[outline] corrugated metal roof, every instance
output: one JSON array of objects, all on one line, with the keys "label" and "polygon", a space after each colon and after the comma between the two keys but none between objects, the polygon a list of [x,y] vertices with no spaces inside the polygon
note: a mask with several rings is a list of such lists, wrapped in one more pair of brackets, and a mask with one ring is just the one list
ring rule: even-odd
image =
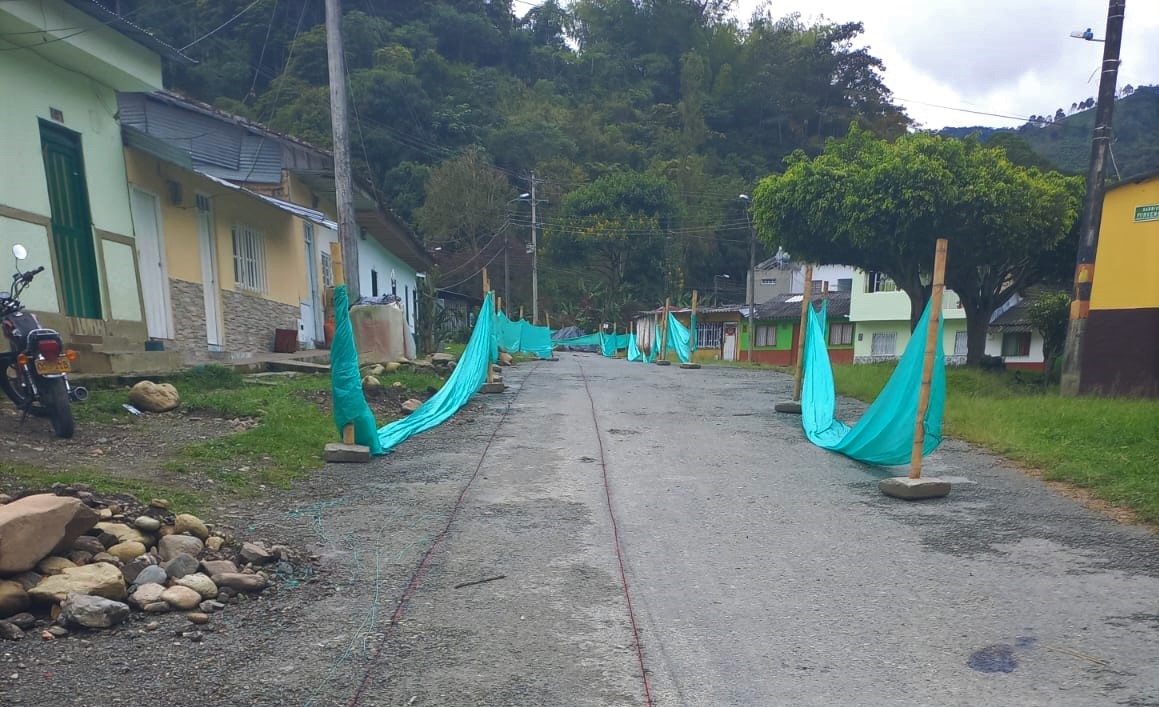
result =
[{"label": "corrugated metal roof", "polygon": [[193,168],[192,162],[187,152],[164,141],[154,137],[129,125],[122,125],[122,136],[123,144],[129,147],[135,148],[182,168],[192,170]]},{"label": "corrugated metal roof", "polygon": [[[766,302],[756,306],[756,318],[764,320],[798,320],[801,312],[802,293],[778,295]],[[828,296],[828,315],[830,319],[848,316],[850,311],[851,293],[847,292],[830,292]],[[815,307],[819,307],[824,297],[820,295],[813,295],[812,300]]]},{"label": "corrugated metal roof", "polygon": [[274,207],[301,218],[336,231],[338,227],[335,222],[327,219],[323,213],[295,204],[277,199],[245,188],[226,180],[198,170],[193,170],[198,174],[220,185],[234,190],[243,192],[267,203]]},{"label": "corrugated metal roof", "polygon": [[113,10],[94,0],[65,0],[72,6],[144,46],[154,51],[162,56],[183,64],[194,65],[200,63],[186,55],[180,50],[167,44],[145,29],[135,24]]}]

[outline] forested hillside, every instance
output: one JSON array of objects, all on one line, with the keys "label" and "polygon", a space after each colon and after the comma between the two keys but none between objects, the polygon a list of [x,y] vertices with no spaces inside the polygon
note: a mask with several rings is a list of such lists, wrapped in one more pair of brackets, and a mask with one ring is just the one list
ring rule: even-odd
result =
[{"label": "forested hillside", "polygon": [[[603,311],[654,302],[672,290],[712,287],[713,275],[728,274],[740,299],[748,256],[749,225],[738,197],[764,175],[781,169],[783,158],[799,147],[814,155],[827,137],[845,134],[852,120],[881,137],[899,135],[909,123],[881,81],[881,62],[851,44],[863,29],[857,23],[808,26],[795,17],[760,15],[740,24],[728,14],[729,0],[578,0],[567,7],[551,0],[536,7],[509,0],[438,0],[423,2],[345,2],[344,38],[353,112],[351,132],[357,171],[371,180],[394,210],[446,252],[482,251],[473,262],[490,260],[488,238],[466,237],[440,213],[456,207],[447,196],[426,193],[433,169],[472,148],[470,160],[489,165],[505,178],[507,188],[489,197],[501,222],[471,223],[472,234],[501,231],[528,242],[528,203],[510,200],[529,190],[528,176],[534,170],[540,199],[542,294],[547,306],[579,301]],[[201,61],[196,67],[168,67],[169,87],[326,147],[330,141],[323,3],[319,0],[218,0],[213,3],[163,0],[119,0],[120,11]],[[596,198],[619,199],[627,192],[639,196],[636,212],[624,206],[620,220],[594,225],[579,202]],[[443,279],[449,285],[478,268],[463,264]],[[526,268],[522,247],[513,248],[513,268]],[[527,282],[525,272],[512,273],[512,284]]]},{"label": "forested hillside", "polygon": [[[949,128],[942,130],[942,134],[957,137],[975,134],[986,144],[999,135],[1018,135],[1040,159],[1041,163],[1068,173],[1085,174],[1089,163],[1094,121],[1094,98],[1073,106],[1069,115],[1060,107],[1053,116],[1039,116],[1016,129],[1007,130],[984,127]],[[1159,86],[1141,86],[1137,88],[1125,87],[1127,94],[1116,100],[1113,116],[1113,163],[1108,170],[1108,179],[1112,181],[1159,169]]]}]

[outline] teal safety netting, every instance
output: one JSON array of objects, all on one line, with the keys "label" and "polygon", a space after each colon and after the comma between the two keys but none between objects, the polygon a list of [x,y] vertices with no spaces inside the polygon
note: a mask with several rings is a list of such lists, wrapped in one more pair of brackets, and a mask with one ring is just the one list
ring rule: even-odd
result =
[{"label": "teal safety netting", "polygon": [[597,332],[587,335],[566,339],[554,340],[554,345],[558,347],[579,347],[583,346],[602,347],[602,333]]},{"label": "teal safety netting", "polygon": [[690,329],[686,327],[669,311],[668,321],[667,347],[673,350],[676,354],[681,363],[687,364],[691,362],[692,343]]},{"label": "teal safety netting", "polygon": [[384,452],[378,437],[374,415],[364,397],[357,353],[349,313],[347,287],[339,284],[334,290],[335,328],[331,348],[331,382],[333,402],[333,417],[340,434],[349,423],[354,425],[356,443],[370,448],[372,454],[383,454]]},{"label": "teal safety netting", "polygon": [[627,349],[629,345],[630,334],[617,334],[605,335],[601,334],[600,345],[602,354],[606,357],[615,357],[617,351]]},{"label": "teal safety netting", "polygon": [[650,363],[654,360],[656,352],[654,343],[646,353],[639,348],[635,334],[629,334],[627,360],[633,362],[639,362]]},{"label": "teal safety netting", "polygon": [[[802,393],[802,425],[808,438],[816,445],[866,463],[882,465],[902,465],[910,463],[921,383],[925,338],[930,310],[929,303],[894,372],[876,399],[853,427],[835,419],[836,398],[831,365],[826,346],[827,301],[819,314],[809,306],[804,354],[804,375]],[[924,424],[925,433],[923,451],[927,455],[938,447],[942,439],[942,424],[946,392],[945,362],[942,343],[943,323],[939,317],[936,353],[928,409]]]},{"label": "teal safety netting", "polygon": [[497,313],[496,332],[498,339],[498,346],[504,351],[511,354],[522,353],[528,353],[543,359],[551,359],[554,343],[551,338],[551,330],[546,327],[534,325],[524,320],[513,321],[508,318],[504,312]]},{"label": "teal safety netting", "polygon": [[389,424],[379,429],[377,435],[381,448],[379,454],[387,452],[397,445],[413,436],[431,429],[448,419],[464,405],[482,386],[486,379],[488,368],[497,358],[497,352],[494,345],[496,316],[486,314],[494,311],[492,293],[488,293],[483,302],[477,322],[465,350],[448,379],[439,391],[409,416]]}]

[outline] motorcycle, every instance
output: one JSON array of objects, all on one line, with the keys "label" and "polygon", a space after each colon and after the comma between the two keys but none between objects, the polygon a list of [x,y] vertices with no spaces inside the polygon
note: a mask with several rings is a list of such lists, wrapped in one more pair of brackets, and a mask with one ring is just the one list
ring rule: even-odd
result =
[{"label": "motorcycle", "polygon": [[21,423],[30,415],[48,418],[57,437],[71,438],[76,428],[71,403],[82,402],[89,396],[83,386],[69,386],[68,375],[77,353],[64,349],[61,335],[52,329],[42,327],[33,313],[25,311],[19,297],[37,275],[44,270],[43,266],[24,272],[20,272],[20,262],[27,257],[27,250],[19,243],[11,249],[18,263],[9,293],[0,291],[0,328],[9,343],[9,351],[0,354],[0,388],[22,413]]}]

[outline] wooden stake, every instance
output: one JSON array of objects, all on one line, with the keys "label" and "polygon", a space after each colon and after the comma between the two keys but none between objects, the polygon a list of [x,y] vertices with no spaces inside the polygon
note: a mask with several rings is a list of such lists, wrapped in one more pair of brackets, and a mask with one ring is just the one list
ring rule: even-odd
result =
[{"label": "wooden stake", "polygon": [[550,314],[550,313],[545,311],[546,324],[547,328],[551,329]]},{"label": "wooden stake", "polygon": [[343,443],[347,445],[355,445],[355,429],[353,423],[347,423],[343,429]]},{"label": "wooden stake", "polygon": [[938,238],[936,247],[929,318],[925,335],[925,351],[917,416],[915,421],[914,438],[909,479],[920,479],[924,447],[924,422],[928,410],[931,384],[937,347],[937,341],[944,287],[944,279],[948,240]]},{"label": "wooden stake", "polygon": [[341,247],[339,243],[331,243],[329,246],[330,250],[332,277],[334,285],[345,284],[344,271],[344,267]]},{"label": "wooden stake", "polygon": [[[697,290],[693,290],[692,295],[691,308],[690,327],[694,327],[698,303],[698,294]],[[690,342],[695,343],[695,331],[690,331],[691,335]],[[695,353],[695,349],[690,350],[690,361],[691,363]]]},{"label": "wooden stake", "polygon": [[811,306],[812,292],[812,266],[808,265],[806,269],[803,288],[796,362],[793,401],[800,401],[803,382],[803,358],[804,346],[807,328],[807,320],[808,310]]},{"label": "wooden stake", "polygon": [[519,320],[523,320],[524,316],[524,307],[520,305],[519,314]]},{"label": "wooden stake", "polygon": [[668,320],[670,305],[670,297],[665,302],[663,316],[661,326],[661,359],[667,359],[667,346]]},{"label": "wooden stake", "polygon": [[502,305],[502,296],[497,296],[495,300],[495,309],[496,313],[503,312]]}]

